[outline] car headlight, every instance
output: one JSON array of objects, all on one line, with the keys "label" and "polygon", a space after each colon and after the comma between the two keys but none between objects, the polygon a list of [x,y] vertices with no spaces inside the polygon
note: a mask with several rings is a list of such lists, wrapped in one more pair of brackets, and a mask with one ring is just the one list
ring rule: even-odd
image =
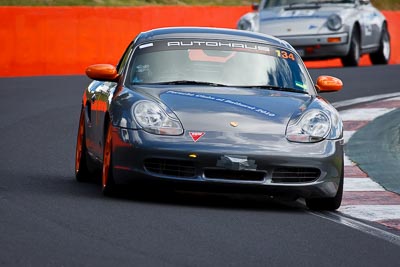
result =
[{"label": "car headlight", "polygon": [[339,30],[342,26],[342,20],[340,16],[336,14],[330,15],[327,21],[327,26],[329,30],[335,31]]},{"label": "car headlight", "polygon": [[132,111],[134,117],[139,125],[146,131],[150,133],[162,135],[182,135],[183,131],[182,125],[176,116],[171,112],[167,115],[166,111],[153,101],[142,100],[137,103],[133,106]]},{"label": "car headlight", "polygon": [[298,120],[290,121],[287,127],[286,132],[286,137],[289,141],[305,143],[318,142],[326,138],[330,131],[331,127],[331,122],[328,116],[323,112],[319,110],[313,110],[305,112]]},{"label": "car headlight", "polygon": [[254,31],[254,27],[253,23],[252,23],[249,21],[245,19],[243,19],[238,22],[238,26],[237,26],[239,30]]}]

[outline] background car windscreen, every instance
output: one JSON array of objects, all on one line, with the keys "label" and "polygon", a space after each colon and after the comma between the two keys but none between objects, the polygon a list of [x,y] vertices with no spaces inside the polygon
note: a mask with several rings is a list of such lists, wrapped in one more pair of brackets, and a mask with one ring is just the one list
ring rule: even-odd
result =
[{"label": "background car windscreen", "polygon": [[291,88],[301,91],[306,91],[313,86],[302,63],[292,51],[262,44],[229,41],[201,40],[188,40],[176,40],[158,41],[139,45],[133,55],[128,76],[130,84],[152,84],[182,81],[205,83],[211,83],[229,86],[269,86]]},{"label": "background car windscreen", "polygon": [[329,3],[333,4],[338,3],[355,3],[355,0],[317,0],[319,1],[313,0],[269,0],[265,2],[264,9],[266,8],[270,8],[282,6],[293,6],[305,4],[320,5],[318,4]]}]

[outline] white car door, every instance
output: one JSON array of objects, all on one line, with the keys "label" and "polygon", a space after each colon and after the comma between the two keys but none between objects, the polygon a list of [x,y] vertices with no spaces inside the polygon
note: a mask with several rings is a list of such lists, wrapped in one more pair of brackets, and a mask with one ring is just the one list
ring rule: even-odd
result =
[{"label": "white car door", "polygon": [[361,45],[363,49],[370,48],[375,46],[379,44],[381,33],[381,20],[378,11],[369,3],[367,4],[362,4],[360,5],[362,36],[362,41]]}]

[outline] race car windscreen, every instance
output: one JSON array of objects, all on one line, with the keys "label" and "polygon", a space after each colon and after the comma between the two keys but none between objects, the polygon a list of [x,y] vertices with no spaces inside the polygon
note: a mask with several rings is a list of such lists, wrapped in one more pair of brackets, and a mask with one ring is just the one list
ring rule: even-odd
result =
[{"label": "race car windscreen", "polygon": [[300,92],[310,92],[313,85],[303,64],[292,51],[263,44],[230,41],[202,40],[165,40],[141,44],[136,49],[131,59],[127,81],[130,85],[139,84],[166,84],[170,83],[189,84],[206,84],[224,86],[251,87],[270,87],[286,89],[293,89]]},{"label": "race car windscreen", "polygon": [[326,3],[333,4],[337,3],[346,4],[354,4],[356,0],[268,0],[267,2],[266,0],[264,7],[262,8],[269,8],[285,6],[293,6],[305,4],[310,4],[317,5]]}]

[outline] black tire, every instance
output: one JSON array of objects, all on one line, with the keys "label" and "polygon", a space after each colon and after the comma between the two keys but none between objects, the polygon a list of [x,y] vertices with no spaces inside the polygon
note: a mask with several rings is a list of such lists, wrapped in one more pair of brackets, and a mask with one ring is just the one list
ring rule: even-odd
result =
[{"label": "black tire", "polygon": [[112,149],[112,127],[110,123],[109,123],[105,132],[105,139],[103,153],[102,177],[102,191],[103,195],[108,196],[115,196],[117,192],[117,187],[114,181],[113,172]]},{"label": "black tire", "polygon": [[86,145],[85,128],[85,118],[84,109],[82,109],[80,116],[79,124],[78,129],[76,146],[75,161],[75,176],[77,181],[82,182],[88,182],[93,180],[93,176],[89,170],[87,162],[87,156],[88,158]]},{"label": "black tire", "polygon": [[353,30],[351,35],[350,48],[348,54],[344,57],[341,58],[341,61],[344,67],[353,67],[358,66],[361,55],[360,52],[360,37],[359,32],[357,27],[353,27]]},{"label": "black tire", "polygon": [[382,32],[380,40],[380,45],[378,51],[377,51],[373,53],[369,54],[370,59],[373,65],[385,65],[389,63],[391,53],[390,38],[389,32],[388,32],[386,24],[382,27]]},{"label": "black tire", "polygon": [[344,174],[344,168],[342,165],[342,172],[339,185],[338,190],[335,196],[331,198],[314,198],[306,199],[306,205],[309,209],[314,210],[334,211],[335,210],[339,208],[341,204],[343,195]]}]

